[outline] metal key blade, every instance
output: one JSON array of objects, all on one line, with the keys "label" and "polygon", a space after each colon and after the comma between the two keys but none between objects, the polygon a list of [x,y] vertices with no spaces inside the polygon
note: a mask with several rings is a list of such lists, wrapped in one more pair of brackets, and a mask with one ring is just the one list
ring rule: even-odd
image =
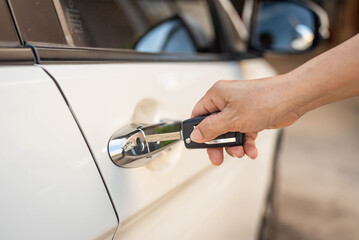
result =
[{"label": "metal key blade", "polygon": [[181,132],[179,131],[177,132],[164,133],[158,134],[147,135],[146,134],[145,139],[147,142],[152,142],[165,141],[176,140],[181,139]]},{"label": "metal key blade", "polygon": [[204,143],[198,143],[191,141],[190,136],[193,130],[206,116],[189,119],[182,122],[181,127],[182,131],[175,131],[163,132],[164,129],[161,129],[162,133],[156,133],[146,134],[145,137],[146,142],[151,143],[155,143],[159,142],[183,139],[186,148],[208,148],[229,147],[234,146],[243,145],[244,139],[244,134],[239,132],[228,132],[219,136],[215,139]]}]

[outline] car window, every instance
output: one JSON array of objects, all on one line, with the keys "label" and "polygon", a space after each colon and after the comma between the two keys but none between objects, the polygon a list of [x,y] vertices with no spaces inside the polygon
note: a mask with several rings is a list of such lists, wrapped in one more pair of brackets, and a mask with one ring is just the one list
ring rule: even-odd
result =
[{"label": "car window", "polygon": [[0,46],[3,47],[8,47],[17,46],[20,44],[19,41],[11,16],[9,10],[6,0],[0,0]]},{"label": "car window", "polygon": [[[16,19],[18,23],[22,37],[25,41],[37,46],[41,46],[50,44],[65,45],[73,47],[84,47],[118,49],[132,49],[145,52],[212,52],[215,47],[215,35],[209,8],[206,0],[29,0],[25,1],[19,0],[9,0],[14,10]],[[167,47],[154,49],[149,46],[143,47],[143,40],[141,49],[137,47],[139,42],[149,34],[155,28],[166,22],[172,21],[176,17],[179,23],[172,23],[172,29],[168,35],[169,41],[165,41]]]},{"label": "car window", "polygon": [[[61,6],[59,17],[64,17],[64,28],[71,37],[69,42],[72,46],[106,48],[135,49],[138,42],[150,31],[159,25],[163,22],[170,21],[174,16],[182,19],[184,26],[192,38],[185,37],[185,34],[178,34],[178,40],[170,42],[174,43],[187,45],[187,47],[168,48],[163,51],[170,51],[174,49],[189,49],[188,46],[193,44],[188,41],[193,41],[198,51],[211,51],[214,43],[214,32],[209,9],[206,0],[90,0],[58,0]],[[148,46],[136,50],[145,51],[156,51]]]}]

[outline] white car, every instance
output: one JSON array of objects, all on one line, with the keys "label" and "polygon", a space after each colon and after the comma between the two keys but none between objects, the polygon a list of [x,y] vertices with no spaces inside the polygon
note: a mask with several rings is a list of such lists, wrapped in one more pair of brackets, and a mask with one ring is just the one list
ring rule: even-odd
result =
[{"label": "white car", "polygon": [[255,162],[247,158],[236,159],[226,155],[223,166],[212,167],[204,150],[187,150],[181,141],[172,142],[168,145],[159,143],[155,151],[136,156],[124,156],[126,160],[118,162],[109,155],[109,144],[113,136],[131,134],[130,126],[155,126],[159,123],[169,124],[189,118],[193,106],[216,81],[223,79],[251,79],[276,75],[275,71],[260,55],[266,51],[295,53],[312,49],[327,32],[326,14],[314,4],[297,2],[267,1],[260,3],[223,0],[46,0],[0,0],[0,216],[0,239],[207,239],[266,239],[271,236],[271,221],[273,214],[274,184],[279,131],[275,130],[261,132],[257,141],[259,155]]}]

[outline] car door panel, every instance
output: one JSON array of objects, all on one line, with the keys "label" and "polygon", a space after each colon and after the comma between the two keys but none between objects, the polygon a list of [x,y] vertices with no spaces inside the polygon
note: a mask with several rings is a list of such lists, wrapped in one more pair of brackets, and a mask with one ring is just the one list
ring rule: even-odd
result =
[{"label": "car door panel", "polygon": [[118,224],[111,202],[93,159],[75,122],[60,92],[52,80],[41,68],[33,66],[0,66],[0,140],[1,150],[0,187],[1,191],[0,206],[0,239],[111,239]]},{"label": "car door panel", "polygon": [[[228,214],[228,202],[234,207],[233,212],[237,213],[228,217],[228,221],[237,221],[242,215],[247,224],[238,224],[238,234],[243,234],[252,240],[259,223],[259,213],[263,208],[268,181],[270,177],[270,168],[273,152],[273,145],[276,133],[272,130],[259,136],[258,144],[261,155],[257,161],[250,161],[246,158],[239,160],[226,156],[226,163],[219,170],[211,166],[204,150],[186,150],[181,142],[169,151],[164,151],[162,168],[154,169],[150,167],[151,163],[146,166],[130,169],[121,168],[113,164],[108,155],[107,146],[110,137],[120,128],[134,121],[153,119],[150,115],[161,115],[155,119],[168,119],[183,120],[189,117],[193,106],[211,85],[219,79],[243,79],[241,67],[235,62],[174,62],[170,63],[138,63],[46,65],[42,66],[55,78],[67,99],[88,141],[113,200],[121,222],[117,236],[130,236],[137,239],[144,234],[152,240],[162,236],[172,236],[179,223],[183,226],[191,227],[196,222],[190,212],[197,209],[196,218],[199,213],[205,214],[205,209],[213,209],[213,198],[216,194],[219,182],[225,177],[227,184],[221,185],[223,193],[217,207],[209,213],[207,221],[199,222],[198,229],[204,228],[210,219]],[[219,235],[233,232],[233,225],[222,223],[221,228],[209,230]],[[262,62],[248,62],[247,65],[255,64],[264,66],[263,76],[274,74],[273,70]],[[152,235],[144,228],[137,228],[138,224],[145,224],[147,220],[148,227],[156,229]],[[209,233],[198,231],[191,237],[208,237]],[[165,217],[161,216],[167,207],[172,209]],[[209,191],[200,191],[201,188],[205,189],[207,185],[215,187]],[[152,103],[139,112],[144,102]],[[166,219],[166,229],[161,228],[161,221]],[[198,179],[197,187],[192,185],[192,179]],[[172,200],[165,204],[168,194]],[[201,212],[197,208],[202,200]],[[154,104],[160,106],[151,108]],[[192,197],[196,202],[191,203]],[[212,197],[212,201],[205,200]],[[250,77],[247,72],[245,77]],[[245,208],[245,213],[240,213]]]},{"label": "car door panel", "polygon": [[[199,172],[194,176],[165,195],[150,206],[122,222],[116,234],[116,239],[214,239],[257,239],[259,224],[261,220],[263,200],[266,196],[266,191],[269,175],[263,169],[271,169],[271,162],[261,158],[254,161],[247,159],[240,160],[227,158],[225,163],[220,167],[208,167]],[[258,143],[263,145],[261,154],[272,154],[274,146],[271,132],[267,131],[262,133]]]}]

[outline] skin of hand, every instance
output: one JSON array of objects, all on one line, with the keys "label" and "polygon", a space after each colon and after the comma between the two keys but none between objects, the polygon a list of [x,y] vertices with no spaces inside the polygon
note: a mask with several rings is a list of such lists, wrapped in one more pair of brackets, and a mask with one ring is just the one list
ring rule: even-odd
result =
[{"label": "skin of hand", "polygon": [[[193,109],[191,117],[194,117],[211,114],[202,121],[193,131],[191,137],[193,141],[201,143],[209,141],[222,134],[231,131],[237,131],[246,133],[245,141],[243,146],[230,147],[226,148],[227,154],[240,158],[246,155],[253,159],[257,157],[257,150],[255,144],[255,140],[259,131],[269,129],[286,127],[292,124],[307,112],[320,106],[346,98],[359,95],[359,35],[313,59],[289,73],[269,78],[238,81],[217,81],[198,102]],[[206,150],[213,165],[220,165],[223,161],[223,148],[214,148]]]},{"label": "skin of hand", "polygon": [[[279,128],[288,126],[295,122],[300,116],[295,112],[291,111],[291,102],[284,102],[278,95],[283,93],[287,76],[283,75],[275,78],[270,78],[253,80],[235,81],[219,81],[210,88],[205,95],[195,106],[192,113],[192,117],[206,115],[211,113],[218,112],[207,117],[196,127],[191,136],[192,141],[203,142],[208,141],[226,132],[233,131],[238,131],[246,133],[243,146],[230,147],[226,148],[227,153],[232,156],[240,158],[246,155],[253,159],[257,157],[257,150],[255,145],[255,141],[258,132],[268,128]],[[211,162],[215,165],[220,165],[223,161],[223,148],[213,148],[207,150]]]}]

